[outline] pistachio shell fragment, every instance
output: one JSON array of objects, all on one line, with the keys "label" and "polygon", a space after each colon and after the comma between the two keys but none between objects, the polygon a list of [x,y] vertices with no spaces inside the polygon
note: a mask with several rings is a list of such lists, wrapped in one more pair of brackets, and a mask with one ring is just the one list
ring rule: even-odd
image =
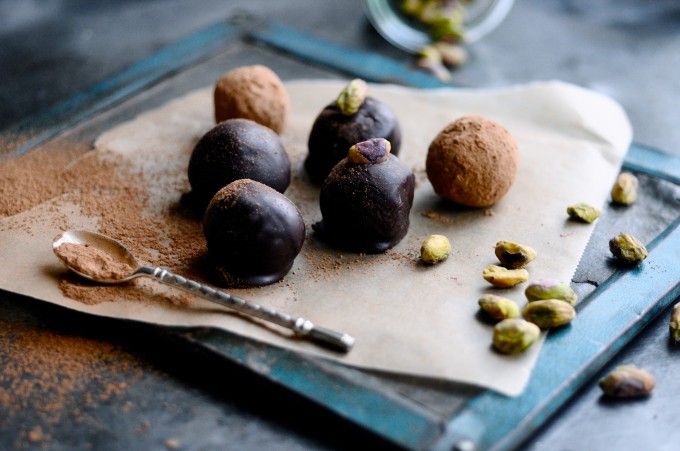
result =
[{"label": "pistachio shell fragment", "polygon": [[650,373],[633,365],[624,365],[616,368],[610,373],[599,381],[599,385],[605,395],[612,397],[637,397],[649,395],[655,387],[656,382],[654,376]]},{"label": "pistachio shell fragment", "polygon": [[583,222],[590,223],[594,222],[601,214],[600,210],[589,204],[584,202],[582,202],[569,206],[567,209],[567,214],[572,218]]},{"label": "pistachio shell fragment", "polygon": [[495,253],[501,264],[507,268],[516,269],[524,267],[536,258],[537,253],[533,248],[510,241],[502,240],[497,242],[495,248]]},{"label": "pistachio shell fragment", "polygon": [[670,333],[671,337],[675,343],[680,343],[680,303],[675,305],[670,321],[669,325]]},{"label": "pistachio shell fragment", "polygon": [[611,194],[612,200],[617,203],[624,205],[629,205],[635,202],[637,198],[637,190],[639,183],[637,178],[632,173],[621,173],[618,177],[612,189]]},{"label": "pistachio shell fragment", "polygon": [[342,114],[349,116],[356,114],[363,104],[367,96],[368,86],[365,81],[358,79],[352,79],[338,96],[336,103]]},{"label": "pistachio shell fragment", "polygon": [[578,298],[572,288],[567,283],[551,279],[544,279],[536,281],[530,283],[525,290],[525,294],[528,301],[530,302],[547,299],[554,299],[561,300],[573,305],[577,302]]},{"label": "pistachio shell fragment", "polygon": [[631,263],[640,262],[647,258],[648,252],[645,246],[638,240],[632,236],[624,233],[620,233],[609,241],[609,247],[612,254],[617,258]]},{"label": "pistachio shell fragment", "polygon": [[536,341],[540,335],[540,330],[538,326],[520,318],[509,318],[501,321],[495,325],[493,333],[493,346],[500,352],[507,354],[515,354],[524,351]]},{"label": "pistachio shell fragment", "polygon": [[430,235],[423,241],[421,248],[421,258],[423,262],[431,264],[436,264],[444,260],[449,256],[451,249],[450,243],[447,237],[442,235]]},{"label": "pistachio shell fragment", "polygon": [[510,318],[515,318],[519,316],[519,307],[513,300],[492,294],[486,294],[478,300],[480,308],[488,314],[492,318],[498,320],[502,320]]},{"label": "pistachio shell fragment", "polygon": [[576,314],[575,309],[569,304],[561,300],[553,299],[547,299],[530,302],[524,309],[522,313],[524,318],[528,321],[535,324],[542,329],[557,327],[570,323],[575,318]]},{"label": "pistachio shell fragment", "polygon": [[525,269],[509,269],[496,265],[488,265],[483,271],[483,276],[486,281],[497,287],[508,288],[527,281],[529,274]]}]

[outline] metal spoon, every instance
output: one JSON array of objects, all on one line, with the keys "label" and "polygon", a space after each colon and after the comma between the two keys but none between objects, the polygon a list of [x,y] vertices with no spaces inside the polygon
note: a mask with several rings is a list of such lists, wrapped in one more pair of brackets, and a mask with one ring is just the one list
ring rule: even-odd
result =
[{"label": "metal spoon", "polygon": [[[352,336],[325,328],[317,326],[310,321],[301,317],[294,318],[287,314],[275,310],[212,288],[206,285],[185,278],[158,267],[141,266],[129,250],[117,241],[105,235],[83,230],[72,230],[61,233],[53,240],[53,250],[68,269],[87,279],[106,284],[113,284],[125,282],[141,276],[151,277],[163,283],[186,291],[233,310],[265,320],[291,330],[299,337],[305,338],[340,352],[347,352],[353,347],[355,340]],[[80,271],[75,267],[67,262],[57,251],[58,247],[66,243],[87,245],[104,252],[118,261],[127,264],[132,270],[128,275],[118,278],[96,278],[89,274]]]}]

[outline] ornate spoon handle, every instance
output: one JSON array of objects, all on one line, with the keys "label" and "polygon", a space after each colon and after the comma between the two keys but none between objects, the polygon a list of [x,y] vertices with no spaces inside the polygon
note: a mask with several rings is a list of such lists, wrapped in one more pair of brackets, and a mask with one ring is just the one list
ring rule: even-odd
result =
[{"label": "ornate spoon handle", "polygon": [[287,314],[232,295],[178,275],[162,268],[142,266],[133,275],[146,276],[152,277],[167,285],[182,289],[188,292],[202,297],[210,301],[232,309],[241,313],[253,316],[276,324],[291,330],[297,335],[308,339],[341,352],[348,352],[354,344],[355,339],[350,335],[315,325],[310,321],[301,317],[295,318]]}]

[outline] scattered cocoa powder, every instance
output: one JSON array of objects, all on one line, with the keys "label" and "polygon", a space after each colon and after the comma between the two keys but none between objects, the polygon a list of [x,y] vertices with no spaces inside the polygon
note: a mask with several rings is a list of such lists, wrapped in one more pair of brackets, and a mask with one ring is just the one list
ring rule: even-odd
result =
[{"label": "scattered cocoa powder", "polygon": [[[13,422],[22,425],[16,432],[15,448],[25,448],[24,442],[46,446],[51,441],[51,429],[67,419],[77,422],[82,410],[95,403],[118,397],[127,392],[130,386],[143,376],[141,362],[118,346],[98,340],[74,336],[37,328],[25,324],[0,321],[0,361],[4,362],[0,376],[0,417],[13,418]],[[126,374],[125,382],[119,381],[122,373]]]},{"label": "scattered cocoa powder", "polygon": [[441,214],[434,211],[429,210],[427,211],[421,212],[420,215],[429,219],[435,219],[447,224],[452,222],[451,221],[451,220],[445,216],[441,215]]},{"label": "scattered cocoa powder", "polygon": [[[98,231],[122,242],[142,264],[165,267],[181,275],[204,282],[203,260],[206,249],[200,220],[181,206],[179,194],[175,204],[162,206],[154,205],[150,190],[159,178],[183,180],[176,174],[186,170],[169,167],[166,174],[146,174],[142,168],[136,167],[122,157],[114,154],[83,149],[83,145],[65,140],[58,140],[21,156],[0,161],[0,217],[13,216],[49,200],[57,204],[76,203],[82,215],[100,218]],[[172,296],[168,299],[157,295],[149,285],[134,283],[130,286],[106,287],[85,283],[80,279],[66,275],[58,283],[65,296],[87,304],[95,304],[119,299],[136,302],[169,302],[177,306],[189,306],[191,297],[183,293]],[[49,219],[56,232],[70,228],[68,216],[55,211]],[[31,223],[23,223],[20,227],[30,233]],[[180,181],[181,189],[188,191],[188,181]]]}]

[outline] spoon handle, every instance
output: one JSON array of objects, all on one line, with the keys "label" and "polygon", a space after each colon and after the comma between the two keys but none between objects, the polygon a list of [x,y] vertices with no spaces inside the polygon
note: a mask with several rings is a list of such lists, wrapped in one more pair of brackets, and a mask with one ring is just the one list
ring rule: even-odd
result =
[{"label": "spoon handle", "polygon": [[193,294],[200,296],[210,301],[232,309],[239,312],[271,322],[291,330],[297,335],[311,340],[341,352],[348,352],[354,344],[355,339],[350,335],[315,325],[310,321],[301,317],[295,318],[289,315],[230,294],[178,275],[161,268],[144,266],[137,269],[136,274],[150,276],[167,285],[182,289]]}]

